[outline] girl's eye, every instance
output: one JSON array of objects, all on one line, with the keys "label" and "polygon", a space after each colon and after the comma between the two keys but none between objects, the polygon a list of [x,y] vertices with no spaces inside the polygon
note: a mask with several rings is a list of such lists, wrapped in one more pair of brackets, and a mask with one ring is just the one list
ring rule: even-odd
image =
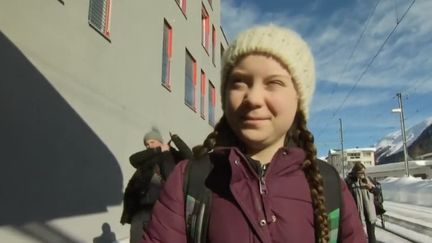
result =
[{"label": "girl's eye", "polygon": [[231,81],[233,84],[237,83],[242,82],[242,79],[238,77],[234,78],[232,78]]},{"label": "girl's eye", "polygon": [[244,79],[244,77],[238,75],[234,75],[230,77],[230,82],[233,83],[242,82]]},{"label": "girl's eye", "polygon": [[283,81],[277,80],[271,80],[267,82],[267,85],[270,86],[285,86],[285,83]]},{"label": "girl's eye", "polygon": [[246,82],[244,77],[236,76],[232,76],[234,77],[231,77],[229,81],[230,81],[231,86],[234,88],[242,87],[246,85]]},{"label": "girl's eye", "polygon": [[246,86],[246,83],[244,81],[240,80],[239,80],[235,82],[232,82],[231,86],[233,89],[237,89],[242,88]]}]

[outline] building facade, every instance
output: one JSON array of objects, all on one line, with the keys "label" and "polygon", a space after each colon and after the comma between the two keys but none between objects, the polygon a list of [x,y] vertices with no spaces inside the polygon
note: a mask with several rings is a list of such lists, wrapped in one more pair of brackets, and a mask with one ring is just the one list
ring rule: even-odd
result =
[{"label": "building facade", "polygon": [[[340,174],[345,176],[351,169],[356,162],[360,162],[367,167],[375,166],[374,160],[375,162],[374,156],[375,148],[351,148],[347,149],[344,149],[343,154],[344,156],[342,163],[341,151],[342,150],[334,149],[329,150],[327,159],[328,163],[332,164],[337,170]],[[343,163],[344,167],[342,169],[342,164]]]},{"label": "building facade", "polygon": [[2,242],[92,242],[111,234],[119,241],[128,238],[129,225],[122,226],[119,222],[122,209],[122,192],[134,170],[127,160],[131,154],[143,148],[143,135],[154,126],[161,130],[165,139],[169,141],[169,132],[176,133],[191,146],[201,143],[214,126],[221,114],[218,90],[220,82],[220,57],[227,45],[220,21],[220,1],[204,0],[129,1],[95,0],[72,1],[66,0],[1,0],[0,6],[0,123],[2,156],[0,174],[0,238]]}]

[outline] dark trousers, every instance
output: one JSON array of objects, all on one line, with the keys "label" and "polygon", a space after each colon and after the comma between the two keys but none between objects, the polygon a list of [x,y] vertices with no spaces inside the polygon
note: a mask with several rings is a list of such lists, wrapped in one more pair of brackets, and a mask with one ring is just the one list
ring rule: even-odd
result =
[{"label": "dark trousers", "polygon": [[375,223],[371,223],[367,221],[366,223],[366,227],[368,238],[368,243],[376,243],[375,232]]},{"label": "dark trousers", "polygon": [[141,242],[144,234],[144,231],[150,221],[151,217],[151,213],[147,210],[141,210],[134,215],[131,222],[130,233],[130,243],[137,243]]}]

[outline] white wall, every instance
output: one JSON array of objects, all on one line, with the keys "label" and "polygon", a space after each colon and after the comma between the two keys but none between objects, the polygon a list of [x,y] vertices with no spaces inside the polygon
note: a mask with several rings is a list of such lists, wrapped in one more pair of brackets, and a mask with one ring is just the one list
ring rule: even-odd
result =
[{"label": "white wall", "polygon": [[[0,238],[2,242],[88,242],[102,233],[101,224],[108,223],[118,239],[128,237],[129,226],[121,226],[119,222],[121,211],[121,193],[134,170],[128,163],[129,155],[141,149],[143,134],[155,125],[163,132],[164,138],[168,140],[168,131],[178,133],[190,146],[199,143],[212,129],[208,124],[208,107],[206,103],[206,120],[202,120],[198,109],[196,114],[184,104],[184,74],[185,46],[189,49],[197,61],[198,71],[204,69],[208,78],[219,88],[220,45],[221,39],[217,43],[217,58],[215,67],[201,44],[201,5],[206,6],[220,38],[219,1],[213,1],[213,9],[209,7],[208,1],[189,0],[186,18],[181,12],[175,1],[142,0],[112,1],[111,42],[105,39],[87,24],[89,1],[64,1],[64,5],[54,0],[0,0],[0,76],[0,111],[1,147],[6,151],[1,162],[1,188],[0,200],[13,208],[1,208],[0,212],[9,214],[13,223],[7,223],[8,218],[0,222]],[[163,21],[164,17],[173,26],[173,56],[171,73],[173,84],[171,92],[161,86],[162,41]],[[218,118],[222,112],[218,105],[216,112]]]}]

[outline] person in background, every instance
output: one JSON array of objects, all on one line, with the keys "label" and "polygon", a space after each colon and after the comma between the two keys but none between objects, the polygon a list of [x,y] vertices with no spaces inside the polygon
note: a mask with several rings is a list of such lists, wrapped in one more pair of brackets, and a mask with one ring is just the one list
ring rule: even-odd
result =
[{"label": "person in background", "polygon": [[[150,220],[153,206],[159,196],[162,186],[177,163],[182,160],[192,158],[192,152],[188,146],[182,141],[178,135],[170,133],[171,141],[165,144],[159,130],[155,128],[145,134],[143,141],[145,149],[130,156],[129,160],[131,164],[136,170],[129,182],[125,190],[124,197],[123,211],[120,222],[123,224],[130,223],[130,243],[138,243],[142,238],[143,232]],[[177,149],[171,146],[171,142],[174,143]]]},{"label": "person in background", "polygon": [[[221,77],[221,98],[223,115],[212,132],[202,144],[213,166],[205,181],[205,185],[210,192],[209,219],[204,222],[188,218],[184,192],[185,171],[188,167],[188,161],[179,163],[166,183],[159,199],[155,205],[151,221],[144,235],[143,243],[181,243],[192,242],[190,236],[201,227],[197,241],[215,243],[261,242],[265,243],[276,242],[326,242],[361,243],[366,241],[353,199],[344,182],[333,168],[318,161],[313,136],[307,127],[307,120],[315,87],[315,68],[313,56],[306,42],[295,32],[289,29],[273,25],[255,27],[242,32],[230,45],[228,49],[224,52]],[[334,230],[325,203],[323,176],[320,172],[318,165],[328,166],[335,174],[327,174],[338,182],[341,199],[340,216],[340,228]],[[195,179],[189,177],[188,181]],[[201,149],[193,149],[197,152]]]},{"label": "person in background", "polygon": [[361,162],[356,162],[353,167],[349,174],[347,175],[346,182],[351,193],[356,203],[358,212],[361,220],[366,229],[367,234],[369,243],[376,243],[375,230],[375,225],[377,218],[375,205],[374,200],[375,193],[379,193],[379,190],[374,184],[371,180],[366,174],[365,167]]}]

